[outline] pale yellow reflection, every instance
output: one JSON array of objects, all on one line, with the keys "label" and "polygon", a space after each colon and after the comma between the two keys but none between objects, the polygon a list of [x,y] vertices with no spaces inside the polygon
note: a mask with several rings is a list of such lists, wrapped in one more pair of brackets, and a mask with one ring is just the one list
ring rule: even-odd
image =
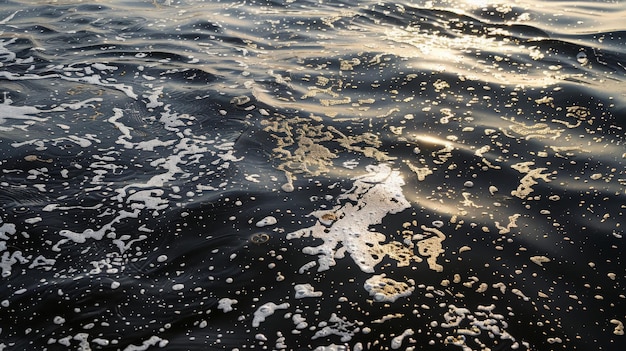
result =
[{"label": "pale yellow reflection", "polygon": [[452,144],[449,140],[443,139],[439,137],[433,135],[423,134],[419,134],[412,137],[415,141],[428,144],[439,145],[445,147],[451,146]]},{"label": "pale yellow reflection", "polygon": [[431,213],[436,216],[450,216],[459,215],[461,211],[457,203],[453,201],[444,202],[443,200],[431,197],[427,197],[422,194],[420,194],[413,192],[405,192],[405,196],[409,202],[417,206],[425,209],[429,213]]},{"label": "pale yellow reflection", "polygon": [[[560,73],[560,68],[546,69],[542,62],[544,55],[537,46],[521,44],[505,38],[510,35],[506,30],[493,28],[489,35],[471,35],[445,36],[436,31],[425,31],[416,26],[408,26],[403,28],[395,27],[386,29],[383,34],[384,38],[400,44],[399,46],[393,45],[384,48],[388,53],[409,59],[415,68],[424,69],[429,69],[435,72],[454,72],[468,80],[478,80],[516,86],[534,86],[541,87],[556,84],[571,75]],[[497,52],[497,55],[482,54],[481,53]],[[485,59],[477,60],[478,54]],[[538,43],[541,38],[537,38]]]}]

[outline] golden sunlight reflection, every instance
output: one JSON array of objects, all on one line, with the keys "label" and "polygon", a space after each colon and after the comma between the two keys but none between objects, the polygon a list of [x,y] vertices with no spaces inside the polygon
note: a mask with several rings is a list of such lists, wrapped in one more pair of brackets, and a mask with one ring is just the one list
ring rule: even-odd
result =
[{"label": "golden sunlight reflection", "polygon": [[[502,29],[493,28],[489,30],[488,35],[467,35],[450,31],[455,34],[451,36],[445,36],[437,31],[425,31],[416,26],[408,26],[404,28],[395,27],[386,29],[383,34],[383,38],[399,44],[388,46],[385,50],[392,54],[408,59],[415,68],[426,69],[437,72],[456,72],[465,76],[501,84],[514,85],[530,87],[540,87],[553,84],[564,79],[566,75],[561,73],[557,70],[529,69],[534,66],[541,66],[545,55],[534,46],[529,46],[507,39],[508,32]],[[477,57],[484,57],[480,60],[476,60]],[[493,52],[498,54],[489,54]]]},{"label": "golden sunlight reflection", "polygon": [[483,7],[487,6],[491,4],[495,4],[498,2],[486,0],[464,0],[461,2],[472,7],[476,8]]},{"label": "golden sunlight reflection", "polygon": [[440,216],[451,216],[455,215],[459,213],[459,208],[458,203],[451,201],[446,201],[436,196],[425,196],[422,194],[411,192],[407,192],[405,195],[408,200],[413,204],[415,204],[431,213],[435,213]]},{"label": "golden sunlight reflection", "polygon": [[415,141],[430,144],[443,146],[445,147],[450,146],[453,144],[448,140],[447,140],[431,135],[421,134],[423,135],[416,135],[413,137]]}]

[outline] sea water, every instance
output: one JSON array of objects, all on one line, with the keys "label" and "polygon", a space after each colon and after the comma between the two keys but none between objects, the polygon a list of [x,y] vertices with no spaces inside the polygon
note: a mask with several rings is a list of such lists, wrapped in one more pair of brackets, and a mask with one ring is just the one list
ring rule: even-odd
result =
[{"label": "sea water", "polygon": [[0,350],[591,350],[622,350],[626,317],[623,214],[626,208],[625,139],[626,116],[626,3],[622,1],[444,0],[403,2],[295,0],[273,1],[39,1],[1,1],[0,20]]}]

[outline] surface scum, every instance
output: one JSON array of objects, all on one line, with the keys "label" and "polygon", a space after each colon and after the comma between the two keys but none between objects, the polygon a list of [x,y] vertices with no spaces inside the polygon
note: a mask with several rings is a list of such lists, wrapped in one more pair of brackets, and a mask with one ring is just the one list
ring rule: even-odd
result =
[{"label": "surface scum", "polygon": [[[621,219],[626,203],[623,118],[626,105],[623,31],[606,29],[592,35],[580,24],[594,19],[568,4],[550,20],[532,4],[426,2],[422,5],[366,3],[357,6],[319,2],[195,2],[33,5],[11,4],[0,11],[0,149],[0,315],[0,350],[302,350],[610,350],[621,349],[626,317]],[[620,4],[588,5],[597,12],[626,11]]]}]

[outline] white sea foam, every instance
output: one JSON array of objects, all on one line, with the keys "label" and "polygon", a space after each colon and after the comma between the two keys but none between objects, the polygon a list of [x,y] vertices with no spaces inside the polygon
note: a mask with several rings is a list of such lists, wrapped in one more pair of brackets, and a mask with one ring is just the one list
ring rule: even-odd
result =
[{"label": "white sea foam", "polygon": [[[327,270],[336,264],[337,248],[341,243],[355,262],[364,272],[373,272],[375,267],[384,257],[373,252],[381,252],[372,248],[378,248],[386,238],[384,234],[371,231],[369,227],[380,223],[385,216],[400,212],[409,207],[409,203],[402,193],[402,186],[404,182],[398,171],[392,170],[389,165],[384,164],[377,166],[368,166],[366,175],[355,178],[354,187],[337,199],[344,204],[335,206],[332,211],[337,219],[329,228],[319,221],[313,226],[287,234],[287,239],[292,239],[312,236],[325,242],[317,247],[305,247],[302,253],[318,256],[318,271]],[[329,211],[313,212],[312,215],[320,218]]]}]

